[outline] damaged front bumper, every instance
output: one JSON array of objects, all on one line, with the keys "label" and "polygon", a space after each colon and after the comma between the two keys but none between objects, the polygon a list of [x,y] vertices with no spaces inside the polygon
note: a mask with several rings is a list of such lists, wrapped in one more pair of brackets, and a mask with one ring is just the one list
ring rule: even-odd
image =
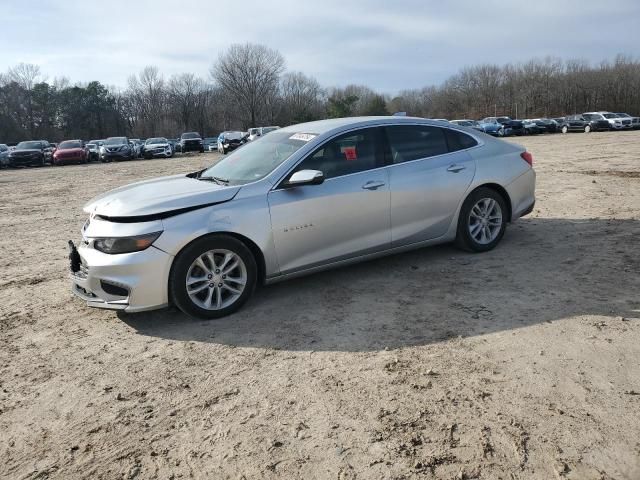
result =
[{"label": "damaged front bumper", "polygon": [[69,241],[70,255],[70,277],[72,284],[72,292],[87,303],[91,307],[125,311],[131,313],[161,308],[168,305],[168,285],[167,281],[173,257],[153,246],[139,252],[112,255],[103,253],[90,247],[84,242],[77,249],[73,243]]}]

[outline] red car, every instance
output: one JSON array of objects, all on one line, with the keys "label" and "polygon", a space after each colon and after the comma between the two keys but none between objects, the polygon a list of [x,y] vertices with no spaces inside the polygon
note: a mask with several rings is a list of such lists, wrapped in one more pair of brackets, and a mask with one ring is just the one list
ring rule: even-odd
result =
[{"label": "red car", "polygon": [[66,163],[88,163],[89,154],[88,150],[82,140],[68,140],[60,143],[53,155],[53,165],[62,165]]}]

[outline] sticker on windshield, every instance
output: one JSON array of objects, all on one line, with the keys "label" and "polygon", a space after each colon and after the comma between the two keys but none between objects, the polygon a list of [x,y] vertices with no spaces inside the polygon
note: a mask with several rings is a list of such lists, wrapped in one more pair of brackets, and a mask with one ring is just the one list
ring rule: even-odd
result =
[{"label": "sticker on windshield", "polygon": [[317,136],[316,134],[302,133],[296,133],[289,138],[292,140],[298,140],[302,141],[307,142],[311,140]]}]

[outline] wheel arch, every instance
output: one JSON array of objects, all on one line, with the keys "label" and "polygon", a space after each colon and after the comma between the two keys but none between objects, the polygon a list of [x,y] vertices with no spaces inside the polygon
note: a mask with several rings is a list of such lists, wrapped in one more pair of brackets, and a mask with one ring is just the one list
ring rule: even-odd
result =
[{"label": "wheel arch", "polygon": [[[195,242],[207,237],[224,236],[232,237],[241,242],[250,250],[256,262],[257,270],[257,279],[260,284],[264,283],[266,276],[266,265],[264,255],[262,251],[254,241],[244,235],[235,232],[225,231],[214,231],[196,237],[183,246],[175,255],[172,262],[169,276],[167,281],[170,283],[171,273],[175,265],[177,259],[182,253],[186,249]],[[170,284],[168,284],[169,299],[171,299]]]},{"label": "wheel arch", "polygon": [[481,188],[488,188],[493,190],[497,192],[504,199],[507,209],[507,222],[511,222],[512,214],[512,204],[510,196],[507,191],[504,187],[498,184],[494,183],[485,183],[475,187],[472,191],[469,192],[465,198],[465,201],[472,193]]}]

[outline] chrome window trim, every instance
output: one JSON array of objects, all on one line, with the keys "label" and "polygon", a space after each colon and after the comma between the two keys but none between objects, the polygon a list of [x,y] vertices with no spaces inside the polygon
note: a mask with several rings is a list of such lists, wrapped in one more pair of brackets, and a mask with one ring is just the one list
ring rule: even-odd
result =
[{"label": "chrome window trim", "polygon": [[[312,149],[312,151],[306,154],[282,176],[275,182],[271,192],[287,190],[287,187],[280,187],[283,180],[292,173],[299,165],[313,154],[320,148],[339,136],[355,131],[372,128],[395,126],[428,126],[457,131],[471,136],[478,143],[472,147],[445,153],[433,156],[425,157],[395,164],[383,165],[383,166],[330,178],[325,180],[325,183],[335,179],[348,177],[366,172],[371,172],[397,166],[430,159],[438,158],[457,153],[469,151],[485,145],[485,141],[474,134],[458,128],[451,128],[446,125],[435,125],[418,121],[411,122],[393,122],[353,127],[336,133]],[[470,127],[461,127],[464,128],[472,128]]]}]

